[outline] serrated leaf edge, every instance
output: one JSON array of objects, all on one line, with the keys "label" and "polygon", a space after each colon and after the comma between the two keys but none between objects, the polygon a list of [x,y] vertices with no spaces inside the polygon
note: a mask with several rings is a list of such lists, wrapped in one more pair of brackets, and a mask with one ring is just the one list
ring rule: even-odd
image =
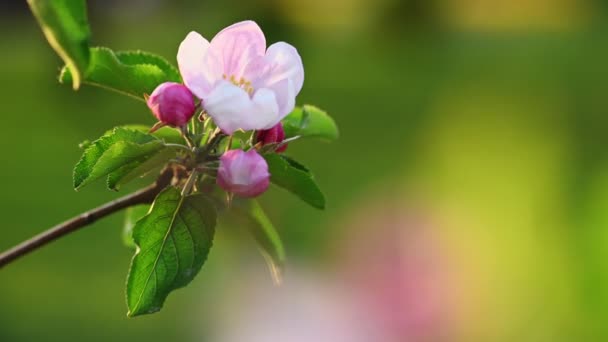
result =
[{"label": "serrated leaf edge", "polygon": [[[168,238],[170,236],[175,224],[175,220],[182,206],[186,196],[180,196],[180,198],[173,215],[166,233],[164,237],[158,254],[151,269],[152,269],[147,278],[144,286],[138,298],[134,308],[129,308],[127,316],[132,317],[137,311],[141,304],[141,301],[151,278],[152,274],[156,272],[156,267],[164,249]],[[134,241],[137,247],[133,259],[134,260],[141,251],[141,249],[137,241]],[[138,223],[149,215],[154,210],[152,205],[148,214],[138,221]],[[133,262],[129,270],[129,275],[133,264]],[[175,279],[171,280],[175,282]]]},{"label": "serrated leaf edge", "polygon": [[[88,184],[87,181],[90,177],[86,177],[79,182],[76,182],[76,171],[81,163],[84,163],[84,159],[86,155],[89,150],[96,147],[105,139],[107,139],[117,132],[119,130],[123,130],[141,133],[145,134],[146,133],[137,130],[120,127],[115,127],[114,129],[92,142],[85,148],[81,157],[75,166],[72,173],[73,175],[73,186],[76,191],[78,191],[84,186]],[[153,143],[163,142],[163,140],[156,137],[152,135],[149,135],[155,139],[147,142],[143,144],[133,143],[135,142],[121,141],[129,144],[143,146],[148,144]],[[112,172],[117,171],[112,169],[108,174]],[[111,146],[120,142],[120,141],[110,145]]]}]

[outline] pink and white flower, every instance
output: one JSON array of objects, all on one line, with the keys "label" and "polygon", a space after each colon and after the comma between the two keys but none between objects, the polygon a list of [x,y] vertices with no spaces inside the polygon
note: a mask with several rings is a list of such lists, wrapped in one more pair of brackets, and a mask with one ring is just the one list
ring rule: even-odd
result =
[{"label": "pink and white flower", "polygon": [[253,130],[270,129],[294,109],[295,98],[302,88],[304,79],[304,73],[301,57],[292,45],[282,42],[275,43],[267,48],[264,34],[254,21],[244,21],[228,27],[217,34],[210,42],[194,31],[189,33],[180,46],[177,57],[180,71],[184,82],[193,93],[203,101],[203,107],[216,123],[225,133],[230,134],[237,130]]},{"label": "pink and white flower", "polygon": [[266,191],[269,185],[269,181],[270,175],[268,171],[268,166],[265,159],[253,148],[246,152],[242,150],[231,150],[224,153],[220,158],[220,163],[217,178],[217,184],[223,189],[238,196],[248,198],[257,196]]}]

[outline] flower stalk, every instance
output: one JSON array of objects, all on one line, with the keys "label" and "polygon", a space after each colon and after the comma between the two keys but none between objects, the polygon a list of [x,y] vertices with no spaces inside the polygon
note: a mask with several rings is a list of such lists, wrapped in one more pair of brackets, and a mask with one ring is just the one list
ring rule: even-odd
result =
[{"label": "flower stalk", "polygon": [[0,269],[19,258],[24,256],[46,245],[51,242],[90,225],[100,219],[134,205],[152,203],[155,197],[172,182],[174,175],[170,168],[167,168],[157,179],[154,183],[149,186],[85,212],[72,218],[49,229],[19,244],[0,254]]}]

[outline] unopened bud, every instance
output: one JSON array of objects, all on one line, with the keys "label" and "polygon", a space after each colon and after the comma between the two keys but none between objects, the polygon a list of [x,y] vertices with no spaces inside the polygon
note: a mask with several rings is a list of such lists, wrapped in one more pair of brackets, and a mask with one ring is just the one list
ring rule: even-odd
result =
[{"label": "unopened bud", "polygon": [[[279,122],[278,124],[267,130],[262,130],[258,131],[256,139],[257,141],[262,143],[262,145],[266,145],[274,143],[281,143],[285,139],[285,135],[282,123]],[[283,144],[283,145],[277,148],[276,151],[278,153],[284,152],[287,148],[287,144]]]},{"label": "unopened bud", "polygon": [[175,127],[182,127],[190,120],[194,113],[196,108],[193,96],[189,89],[182,84],[170,82],[166,82],[159,85],[147,99],[147,104],[156,118],[163,124]]},{"label": "unopened bud", "polygon": [[264,158],[253,148],[246,152],[242,150],[229,150],[220,157],[220,163],[217,178],[217,184],[226,191],[242,197],[257,197],[268,189],[270,175],[268,171],[268,166]]}]

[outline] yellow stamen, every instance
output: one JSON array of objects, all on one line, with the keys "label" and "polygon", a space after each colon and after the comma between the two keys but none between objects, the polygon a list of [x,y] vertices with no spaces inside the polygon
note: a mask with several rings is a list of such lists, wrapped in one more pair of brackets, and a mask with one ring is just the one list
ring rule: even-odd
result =
[{"label": "yellow stamen", "polygon": [[228,80],[235,85],[245,90],[249,95],[253,95],[254,89],[251,82],[242,77],[237,81],[236,77],[232,74],[229,78],[227,75],[223,74],[223,76],[222,76],[224,80]]}]

